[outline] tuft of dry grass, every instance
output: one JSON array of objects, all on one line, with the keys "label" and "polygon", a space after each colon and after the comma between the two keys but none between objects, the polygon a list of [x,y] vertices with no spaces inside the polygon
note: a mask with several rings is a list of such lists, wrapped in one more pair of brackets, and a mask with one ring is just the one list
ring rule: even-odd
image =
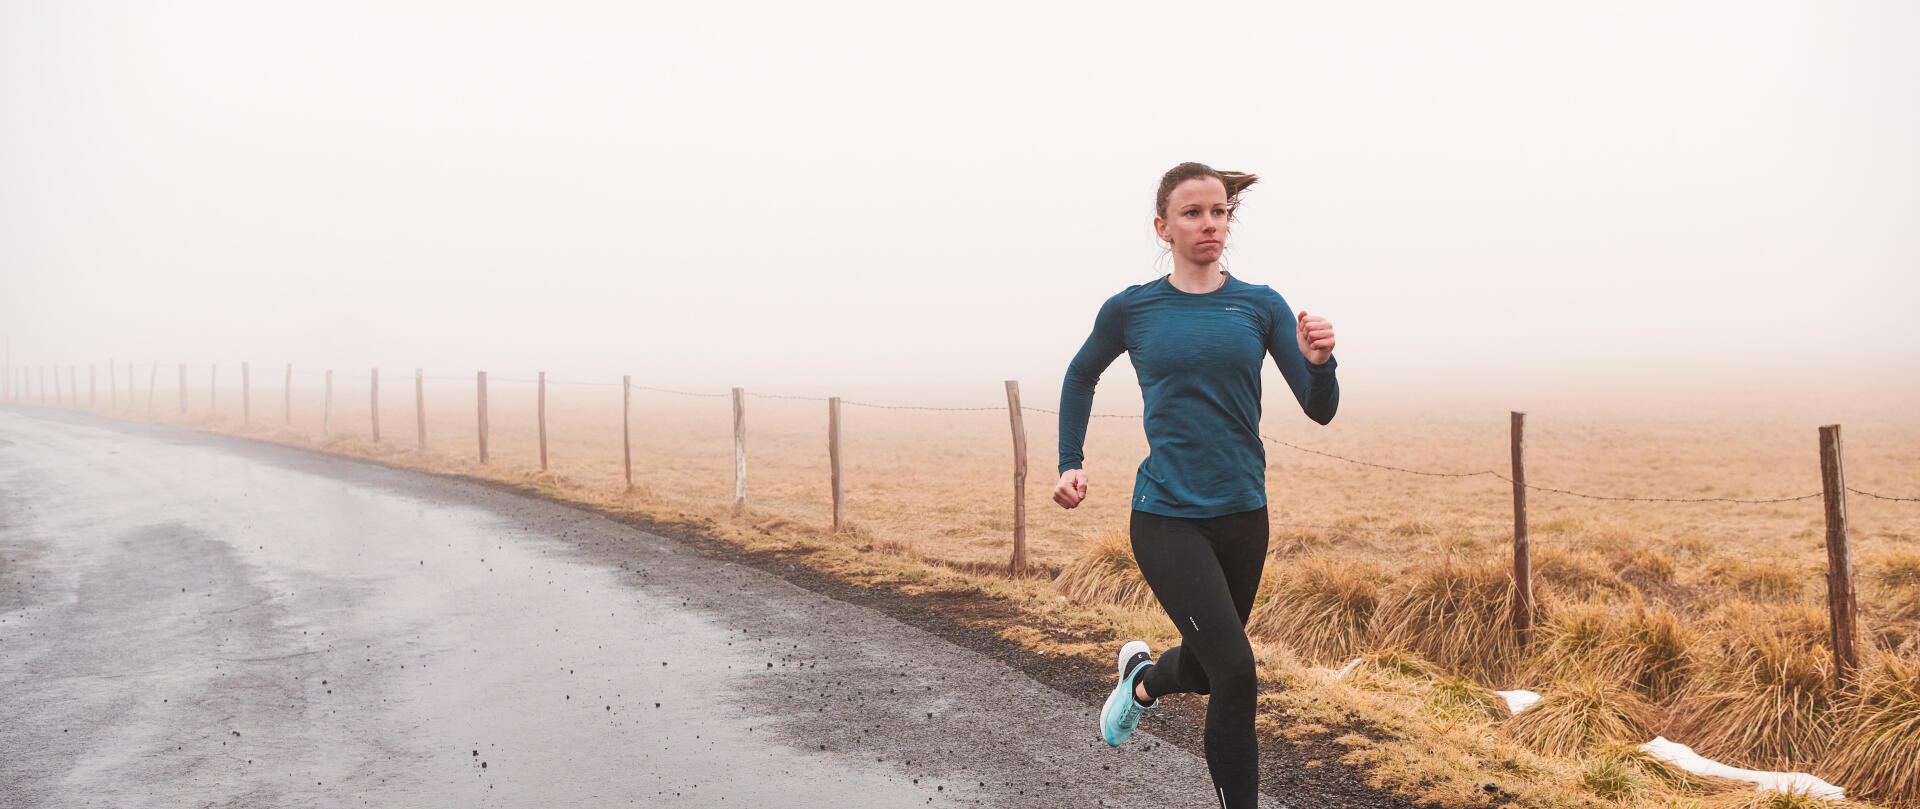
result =
[{"label": "tuft of dry grass", "polygon": [[1534,675],[1551,680],[1589,672],[1628,686],[1653,703],[1664,704],[1676,695],[1692,670],[1698,631],[1671,610],[1636,599],[1632,605],[1624,607],[1587,602],[1557,606],[1540,625],[1540,645],[1533,657]]},{"label": "tuft of dry grass", "polygon": [[1370,623],[1380,602],[1382,577],[1378,566],[1368,562],[1315,556],[1281,565],[1269,562],[1279,572],[1265,589],[1269,598],[1252,612],[1247,629],[1254,638],[1283,641],[1310,660],[1336,665],[1352,657],[1364,644]]},{"label": "tuft of dry grass", "polygon": [[[1368,652],[1360,656],[1351,676],[1357,675],[1362,677],[1369,673],[1401,678],[1418,678],[1429,679],[1441,676],[1441,672],[1431,663],[1416,653],[1400,648],[1391,647]],[[1359,682],[1358,676],[1352,681]]]},{"label": "tuft of dry grass", "polygon": [[1595,672],[1577,672],[1553,682],[1543,689],[1543,697],[1531,707],[1513,717],[1506,725],[1507,732],[1518,741],[1546,755],[1565,756],[1598,749],[1607,744],[1643,742],[1653,734],[1649,733],[1651,709],[1639,695],[1618,685],[1614,679]]},{"label": "tuft of dry grass", "polygon": [[1739,557],[1721,557],[1708,564],[1707,581],[1717,586],[1725,587],[1756,601],[1791,601],[1801,599],[1807,591],[1807,576],[1790,564],[1778,559],[1763,559],[1751,560]]},{"label": "tuft of dry grass", "polygon": [[1446,563],[1411,573],[1402,586],[1389,589],[1375,613],[1370,633],[1378,644],[1410,650],[1450,672],[1466,675],[1486,684],[1508,682],[1520,663],[1520,651],[1512,625],[1512,589],[1510,569],[1496,560],[1477,563]]},{"label": "tuft of dry grass", "polygon": [[1920,550],[1898,550],[1880,556],[1873,564],[1871,577],[1879,592],[1878,605],[1889,621],[1920,622]]},{"label": "tuft of dry grass", "polygon": [[1646,799],[1654,787],[1651,780],[1633,758],[1608,751],[1587,759],[1581,769],[1579,779],[1580,786],[1601,798],[1619,803],[1633,803]]},{"label": "tuft of dry grass", "polygon": [[1807,631],[1805,609],[1775,610],[1735,604],[1714,619],[1716,626],[1703,640],[1704,651],[1692,679],[1678,696],[1670,727],[1689,744],[1706,755],[1751,767],[1787,769],[1808,764],[1819,756],[1832,735],[1834,697],[1829,682],[1831,654],[1815,633]]},{"label": "tuft of dry grass", "polygon": [[1837,713],[1843,716],[1834,735],[1838,741],[1822,764],[1852,794],[1913,806],[1920,805],[1920,661],[1884,655],[1872,665],[1864,668],[1855,684],[1841,700]]},{"label": "tuft of dry grass", "polygon": [[1129,534],[1124,530],[1109,530],[1102,533],[1087,544],[1078,557],[1065,567],[1055,579],[1055,585],[1061,594],[1077,602],[1088,604],[1106,604],[1135,609],[1151,609],[1158,603],[1140,572],[1131,550]]},{"label": "tuft of dry grass", "polygon": [[1830,801],[1804,792],[1742,789],[1714,795],[1701,805],[1706,809],[1841,809],[1852,804],[1845,801]]},{"label": "tuft of dry grass", "polygon": [[1636,602],[1626,616],[1619,643],[1630,674],[1629,682],[1649,699],[1657,703],[1664,703],[1676,696],[1692,672],[1694,649],[1699,637],[1698,632],[1680,616],[1666,607]]},{"label": "tuft of dry grass", "polygon": [[1506,701],[1496,693],[1464,677],[1442,676],[1432,683],[1426,699],[1427,707],[1437,716],[1458,721],[1473,719],[1484,721],[1496,721],[1504,719],[1511,715]]},{"label": "tuft of dry grass", "polygon": [[1633,593],[1633,586],[1610,571],[1600,559],[1592,554],[1570,551],[1551,546],[1543,546],[1532,551],[1532,571],[1538,582],[1569,599],[1580,600]]}]

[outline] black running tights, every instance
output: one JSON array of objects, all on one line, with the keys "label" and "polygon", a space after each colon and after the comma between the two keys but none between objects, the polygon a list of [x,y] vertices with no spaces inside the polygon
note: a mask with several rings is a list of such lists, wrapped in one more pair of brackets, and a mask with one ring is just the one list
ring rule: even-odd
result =
[{"label": "black running tights", "polygon": [[1177,692],[1209,695],[1204,737],[1206,760],[1219,799],[1224,809],[1255,809],[1258,799],[1258,757],[1254,723],[1257,685],[1254,656],[1245,629],[1263,569],[1268,545],[1268,512],[1265,508],[1210,518],[1175,518],[1133,510],[1130,524],[1132,549],[1144,578],[1181,633],[1183,643],[1166,651],[1146,674],[1144,686],[1150,699]]}]

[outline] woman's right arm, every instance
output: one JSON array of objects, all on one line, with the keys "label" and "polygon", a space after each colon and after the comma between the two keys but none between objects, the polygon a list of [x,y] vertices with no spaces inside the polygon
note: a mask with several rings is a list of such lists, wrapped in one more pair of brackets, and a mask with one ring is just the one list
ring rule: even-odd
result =
[{"label": "woman's right arm", "polygon": [[1068,366],[1062,386],[1058,430],[1059,470],[1061,477],[1054,492],[1054,500],[1064,508],[1074,508],[1086,496],[1087,484],[1083,468],[1083,449],[1095,388],[1100,376],[1126,348],[1123,292],[1108,299],[1102,306],[1096,318],[1092,332]]}]

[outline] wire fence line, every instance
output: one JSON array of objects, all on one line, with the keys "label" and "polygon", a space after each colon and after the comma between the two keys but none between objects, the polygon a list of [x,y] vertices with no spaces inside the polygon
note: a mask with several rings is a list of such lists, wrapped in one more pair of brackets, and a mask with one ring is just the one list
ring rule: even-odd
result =
[{"label": "wire fence line", "polygon": [[[1773,498],[1696,497],[1691,498],[1603,495],[1523,482],[1524,489],[1600,501],[1619,502],[1697,504],[1714,503],[1753,505],[1799,502],[1823,497],[1821,492]],[[1513,478],[1490,469],[1465,472],[1423,470],[1351,457],[1303,446],[1260,433],[1263,440],[1292,450],[1361,466],[1423,477],[1444,478],[1487,477],[1513,485]],[[954,407],[888,404],[841,399],[842,406],[880,410],[952,413],[1007,412],[1008,406]],[[686,397],[705,398],[729,398],[733,392],[703,392],[644,385],[630,385],[633,389]],[[830,403],[834,397],[742,391],[747,398]],[[1891,496],[1846,485],[1847,492],[1886,502],[1920,502],[1920,497]],[[547,379],[546,384],[581,387],[623,387],[624,382]],[[440,382],[473,382],[477,378],[420,374],[417,379]],[[538,378],[488,377],[488,383],[538,384]],[[1138,414],[1088,413],[1090,418],[1142,420],[1145,416]],[[1018,408],[1025,413],[1058,416],[1058,410],[1022,405]],[[307,377],[325,377],[329,371],[297,369],[293,373]],[[340,373],[336,382],[349,383],[360,378],[358,374]],[[70,394],[77,399],[77,389]],[[1332,527],[1305,525],[1301,527]]]}]

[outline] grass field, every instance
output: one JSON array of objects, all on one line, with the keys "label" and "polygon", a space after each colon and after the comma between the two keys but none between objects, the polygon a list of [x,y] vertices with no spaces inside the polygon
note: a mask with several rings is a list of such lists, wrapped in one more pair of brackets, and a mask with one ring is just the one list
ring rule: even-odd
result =
[{"label": "grass field", "polygon": [[[1529,499],[1541,631],[1530,648],[1513,643],[1508,614],[1512,487],[1491,477],[1431,477],[1371,467],[1270,444],[1271,557],[1252,624],[1266,678],[1289,686],[1262,696],[1266,732],[1298,735],[1369,722],[1393,731],[1340,737],[1381,783],[1438,805],[1733,804],[1743,792],[1674,775],[1630,748],[1658,732],[1735,766],[1810,771],[1862,798],[1896,806],[1920,802],[1920,503],[1848,498],[1868,660],[1855,688],[1835,688],[1828,676],[1824,526],[1820,499],[1764,504],[1620,502],[1533,491]],[[1178,637],[1140,584],[1124,536],[1133,471],[1146,449],[1137,418],[1095,418],[1086,451],[1091,499],[1071,512],[1053,506],[1055,417],[1028,412],[1030,579],[1008,581],[1013,495],[1010,426],[1001,387],[766,391],[781,396],[842,396],[848,533],[832,533],[824,402],[755,396],[747,399],[748,510],[734,515],[731,400],[636,389],[631,420],[635,488],[622,486],[619,386],[555,384],[548,386],[549,473],[539,472],[532,374],[493,378],[490,388],[490,464],[477,464],[474,383],[427,383],[428,451],[417,452],[412,376],[382,378],[381,445],[371,444],[367,377],[336,373],[329,436],[319,436],[323,406],[312,376],[297,378],[291,427],[284,425],[278,370],[255,382],[252,426],[241,426],[239,390],[223,388],[210,414],[203,368],[182,417],[169,373],[155,396],[155,420],[380,458],[394,464],[515,481],[591,503],[704,525],[737,543],[821,549],[812,563],[849,578],[906,576],[923,586],[984,589],[1021,606],[1027,621],[1001,634],[1048,652],[1104,658],[1115,638],[1144,634],[1160,649]],[[1800,396],[1786,381],[1766,391],[1671,383],[1655,417],[1624,384],[1612,394],[1529,395],[1528,479],[1536,485],[1613,497],[1773,499],[1820,492],[1816,426],[1843,422],[1848,485],[1904,498],[1920,490],[1920,398],[1904,380],[1849,395]],[[1304,420],[1271,380],[1265,435],[1322,452],[1411,469],[1454,473],[1509,469],[1508,414],[1499,391],[1440,398],[1409,384],[1396,392],[1343,381],[1343,412],[1328,428]],[[1102,385],[1095,412],[1137,416],[1138,395],[1118,370]],[[1491,707],[1490,689],[1531,688],[1550,699],[1511,720]],[[1314,672],[1358,656],[1365,663],[1341,683]],[[1057,407],[1055,388],[1025,390],[1028,408]],[[988,408],[962,412],[870,408],[858,404]],[[1506,784],[1496,796],[1478,788],[1492,776]],[[129,416],[146,419],[144,395]]]}]

